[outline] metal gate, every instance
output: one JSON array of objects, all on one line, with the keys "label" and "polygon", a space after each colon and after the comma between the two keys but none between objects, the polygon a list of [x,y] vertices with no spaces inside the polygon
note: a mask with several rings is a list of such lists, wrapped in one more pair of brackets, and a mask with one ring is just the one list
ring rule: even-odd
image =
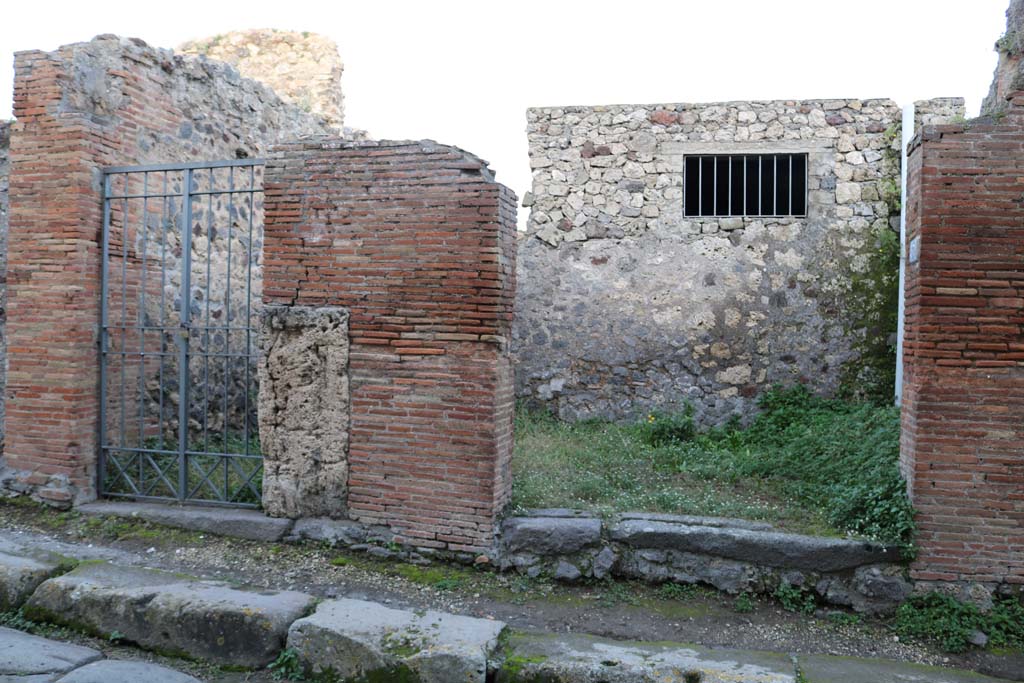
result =
[{"label": "metal gate", "polygon": [[221,162],[109,168],[105,170],[102,251],[99,490],[103,496],[253,506],[260,503],[262,471],[256,416],[254,302],[260,301],[262,234],[262,161],[234,160]]}]

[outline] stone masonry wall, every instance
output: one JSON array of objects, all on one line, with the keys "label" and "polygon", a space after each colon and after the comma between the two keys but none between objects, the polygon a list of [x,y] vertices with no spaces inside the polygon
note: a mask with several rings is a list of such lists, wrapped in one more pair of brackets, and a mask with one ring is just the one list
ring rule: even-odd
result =
[{"label": "stone masonry wall", "polygon": [[996,42],[995,47],[999,56],[989,93],[982,104],[981,115],[996,114],[1006,109],[1008,101],[1007,95],[1024,88],[1024,0],[1011,0],[1006,13],[1007,19],[1007,27],[1002,37]]},{"label": "stone masonry wall", "polygon": [[324,120],[326,124],[338,131],[342,131],[344,115],[341,81],[343,66],[336,43],[317,33],[287,31],[272,29],[258,29],[231,32],[183,44],[179,49],[183,54],[202,55],[234,66],[242,76],[258,81],[268,86],[284,100]]},{"label": "stone masonry wall", "polygon": [[[855,326],[848,301],[854,281],[866,275],[881,232],[897,229],[899,108],[890,100],[816,100],[545,108],[528,110],[528,135],[534,188],[524,203],[532,208],[528,228],[519,245],[520,279],[514,337],[517,395],[550,405],[562,418],[604,417],[624,420],[657,408],[676,410],[689,401],[701,422],[716,423],[751,410],[758,393],[774,383],[803,382],[824,394],[836,391],[844,366],[857,359],[856,342],[866,331]],[[683,217],[683,159],[690,154],[745,154],[801,151],[808,154],[807,217]],[[963,100],[945,99],[918,103],[920,119],[943,122],[963,112]]]},{"label": "stone masonry wall", "polygon": [[993,590],[1021,590],[1024,585],[1024,267],[1024,91],[1008,92],[996,115],[961,124],[925,127],[912,143],[908,169],[906,309],[901,445],[901,464],[917,514],[919,554],[911,573],[920,583],[937,582],[960,588],[963,596],[984,602]]},{"label": "stone masonry wall", "polygon": [[0,484],[61,505],[94,497],[98,405],[98,341],[102,168],[106,166],[259,156],[274,142],[324,130],[321,123],[299,108],[286,104],[265,86],[242,78],[232,67],[149,47],[139,40],[100,36],[92,41],[65,46],[53,52],[29,51],[15,55],[15,117],[10,142],[11,178],[8,309],[11,325],[8,337],[7,434]]},{"label": "stone masonry wall", "polygon": [[[510,497],[513,404],[512,369],[508,348],[515,283],[515,196],[495,181],[485,162],[461,150],[432,142],[354,142],[337,139],[320,139],[282,145],[267,163],[264,303],[271,306],[335,306],[348,311],[350,403],[347,509],[349,518],[364,524],[389,526],[398,542],[421,548],[468,553],[490,553],[498,516]],[[345,501],[338,498],[335,513],[341,514]]]}]

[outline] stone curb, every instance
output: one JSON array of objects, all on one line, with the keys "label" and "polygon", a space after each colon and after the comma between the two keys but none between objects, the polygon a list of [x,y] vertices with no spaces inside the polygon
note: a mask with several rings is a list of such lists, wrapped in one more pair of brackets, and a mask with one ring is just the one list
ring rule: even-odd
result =
[{"label": "stone curb", "polygon": [[117,567],[101,562],[81,565],[67,574],[42,582],[23,608],[28,618],[79,628],[104,637],[114,632],[146,649],[203,659],[222,665],[260,667],[272,662],[283,647],[291,624],[311,611],[315,602],[312,596],[292,591],[244,590],[217,583],[157,570]]}]

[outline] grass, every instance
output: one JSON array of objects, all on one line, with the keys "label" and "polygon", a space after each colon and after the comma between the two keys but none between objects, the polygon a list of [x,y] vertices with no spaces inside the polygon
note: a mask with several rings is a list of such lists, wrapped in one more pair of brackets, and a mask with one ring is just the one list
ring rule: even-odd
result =
[{"label": "grass", "polygon": [[913,597],[898,608],[893,625],[894,630],[901,635],[917,637],[934,643],[949,652],[960,653],[969,649],[972,634],[978,630],[987,636],[989,646],[995,648],[1024,649],[1024,603],[1014,597],[997,600],[989,611],[983,612],[974,604],[962,602],[950,596],[935,592],[927,594]]},{"label": "grass", "polygon": [[547,414],[523,410],[517,411],[513,501],[517,507],[568,507],[588,509],[603,514],[638,510],[673,513],[730,516],[769,521],[787,529],[811,533],[849,534],[900,545],[911,554],[914,528],[912,512],[898,468],[899,418],[897,409],[870,403],[822,399],[799,387],[767,391],[760,399],[761,414],[745,429],[737,423],[698,434],[689,415],[651,415],[633,426],[594,421],[566,424]]}]

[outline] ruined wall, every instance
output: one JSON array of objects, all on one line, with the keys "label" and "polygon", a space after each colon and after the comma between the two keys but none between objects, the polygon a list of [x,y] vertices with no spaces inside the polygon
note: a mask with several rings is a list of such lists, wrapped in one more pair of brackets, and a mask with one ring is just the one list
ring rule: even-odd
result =
[{"label": "ruined wall", "polygon": [[[527,112],[533,188],[525,203],[532,206],[528,228],[519,245],[520,278],[514,339],[519,396],[551,405],[563,418],[603,417],[625,419],[655,408],[679,409],[685,401],[694,405],[698,420],[710,424],[750,410],[757,394],[772,383],[800,381],[825,394],[835,392],[866,335],[884,334],[861,323],[865,301],[851,302],[855,283],[876,277],[874,260],[881,244],[897,230],[899,107],[889,100],[830,100],[544,108]],[[807,153],[807,217],[683,217],[684,157],[694,154],[747,154],[795,152]],[[945,120],[963,112],[962,99],[919,102],[920,118]],[[866,282],[868,305],[874,305],[871,281]]]},{"label": "ruined wall", "polygon": [[996,42],[995,47],[999,55],[997,65],[989,93],[982,104],[981,115],[997,114],[1007,108],[1007,96],[1014,92],[1024,89],[1024,0],[1011,0],[1006,13],[1007,19],[1007,27],[1002,37]]},{"label": "ruined wall", "polygon": [[204,55],[212,59],[233,65],[244,77],[264,83],[283,99],[322,119],[330,126],[340,131],[344,121],[344,112],[341,82],[343,67],[336,44],[324,36],[316,33],[262,29],[231,32],[183,44],[178,50],[186,54]]},{"label": "ruined wall", "polygon": [[[243,78],[229,66],[153,48],[138,40],[103,35],[92,41],[65,46],[53,52],[29,51],[15,55],[15,115],[10,146],[11,164],[8,312],[11,323],[8,341],[7,438],[0,484],[15,491],[27,491],[56,504],[93,497],[96,450],[99,293],[102,167],[118,165],[260,156],[275,141],[324,131],[324,126],[307,112],[287,104],[265,86]],[[139,243],[126,245],[114,234],[112,243],[127,247],[129,258],[139,261]],[[193,240],[193,253],[203,260],[202,239]],[[197,237],[204,237],[204,223],[190,226]]]},{"label": "ruined wall", "polygon": [[963,597],[985,602],[992,591],[1024,588],[1024,276],[1024,91],[1009,95],[998,115],[961,124],[925,127],[912,143],[908,169],[906,308],[901,444],[901,465],[917,515],[919,553],[911,575],[920,582],[940,582],[961,588]]},{"label": "ruined wall", "polygon": [[[282,145],[268,162],[266,173],[266,224],[264,302],[271,307],[336,306],[348,310],[350,403],[347,514],[352,520],[389,527],[399,541],[421,548],[470,553],[490,552],[498,515],[510,497],[513,405],[512,368],[508,349],[515,282],[515,196],[495,181],[485,162],[461,150],[429,141],[358,143],[334,138]],[[334,514],[343,514],[346,501],[338,497]],[[297,461],[310,457],[298,449],[289,456]]]}]

